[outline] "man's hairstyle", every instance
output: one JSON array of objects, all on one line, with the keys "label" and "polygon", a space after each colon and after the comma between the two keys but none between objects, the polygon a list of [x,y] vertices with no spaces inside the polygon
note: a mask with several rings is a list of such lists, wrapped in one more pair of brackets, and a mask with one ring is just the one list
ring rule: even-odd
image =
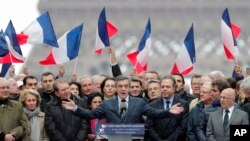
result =
[{"label": "man's hairstyle", "polygon": [[149,85],[155,83],[160,85],[158,86],[162,85],[159,83],[162,83],[158,80],[150,80],[148,83],[147,88],[147,90]]},{"label": "man's hairstyle", "polygon": [[44,76],[47,76],[52,75],[53,79],[55,79],[54,74],[51,72],[44,72],[41,76],[41,81],[42,81]]},{"label": "man's hairstyle", "polygon": [[134,82],[138,82],[142,88],[142,82],[140,78],[135,76],[130,78],[132,79],[129,81]]},{"label": "man's hairstyle", "polygon": [[36,77],[32,75],[28,75],[24,77],[23,82],[24,87],[27,83],[27,80],[30,79],[36,79],[36,81],[38,81]]},{"label": "man's hairstyle", "polygon": [[191,78],[191,85],[193,80],[195,78],[201,78],[202,75],[198,74],[194,74]]},{"label": "man's hairstyle", "polygon": [[234,88],[236,88],[237,80],[236,79],[231,77],[232,78],[227,78],[226,80],[228,83],[230,88],[236,89]]},{"label": "man's hairstyle", "polygon": [[242,83],[243,90],[244,89],[249,89],[250,87],[250,77],[248,77],[244,79]]},{"label": "man's hairstyle", "polygon": [[59,88],[58,89],[58,85],[64,83],[68,83],[68,81],[66,79],[60,78],[54,81],[56,82],[53,84],[54,91],[58,92]]},{"label": "man's hairstyle", "polygon": [[152,71],[148,71],[145,73],[152,73],[157,75],[157,79],[160,80],[160,77],[158,72],[154,70],[150,70]]},{"label": "man's hairstyle", "polygon": [[120,75],[116,77],[115,80],[115,84],[117,85],[119,81],[128,80],[129,82],[129,86],[130,84],[129,78],[123,75]]},{"label": "man's hairstyle", "polygon": [[184,83],[185,85],[185,80],[183,75],[180,73],[175,73],[171,75],[177,75],[181,77],[183,85]]},{"label": "man's hairstyle", "polygon": [[212,81],[212,87],[216,86],[220,92],[221,93],[224,89],[229,88],[229,85],[227,81],[222,79],[216,79]]},{"label": "man's hairstyle", "polygon": [[90,79],[92,82],[93,84],[93,80],[92,77],[88,75],[85,75],[80,78],[80,82],[85,79]]},{"label": "man's hairstyle", "polygon": [[174,77],[171,75],[167,75],[165,76],[161,79],[161,82],[166,79],[172,80],[173,84],[172,86],[173,86],[175,90],[177,87],[176,81]]}]

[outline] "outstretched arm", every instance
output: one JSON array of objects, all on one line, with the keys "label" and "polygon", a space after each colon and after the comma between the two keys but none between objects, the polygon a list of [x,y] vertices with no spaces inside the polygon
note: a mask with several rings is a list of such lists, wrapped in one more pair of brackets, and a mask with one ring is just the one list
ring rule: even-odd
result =
[{"label": "outstretched arm", "polygon": [[105,109],[101,106],[103,105],[99,105],[96,109],[92,110],[85,109],[77,106],[73,100],[69,99],[67,100],[69,101],[62,101],[62,105],[65,109],[73,111],[75,115],[76,115],[83,118],[90,119],[100,118],[104,116],[104,113]]}]

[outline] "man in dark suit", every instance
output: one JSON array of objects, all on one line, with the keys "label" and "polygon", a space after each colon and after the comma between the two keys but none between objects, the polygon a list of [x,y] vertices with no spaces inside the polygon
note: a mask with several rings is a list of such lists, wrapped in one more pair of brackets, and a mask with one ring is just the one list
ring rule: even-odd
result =
[{"label": "man in dark suit", "polygon": [[188,110],[189,112],[188,104],[187,102],[181,99],[177,96],[175,95],[176,83],[174,77],[170,76],[164,76],[166,77],[162,78],[161,83],[160,82],[161,88],[162,98],[160,98],[150,103],[149,105],[157,109],[168,109],[173,105],[177,103],[180,103],[182,107],[183,106],[184,110],[181,114],[172,116],[173,117],[169,117],[162,119],[148,119],[149,132],[151,140],[158,141],[166,140],[173,141],[185,141],[186,139],[187,124]]},{"label": "man in dark suit", "polygon": [[223,90],[220,96],[221,109],[216,110],[218,111],[213,112],[210,114],[207,126],[206,134],[207,138],[208,141],[229,141],[230,139],[230,133],[229,126],[232,125],[247,125],[249,124],[248,117],[247,113],[243,111],[236,108],[235,108],[234,104],[235,98],[236,97],[235,90],[231,88],[228,88]]},{"label": "man in dark suit", "polygon": [[[116,85],[118,96],[115,97],[109,100],[106,100],[94,110],[88,110],[77,107],[73,101],[69,99],[69,102],[64,101],[62,104],[64,108],[75,111],[75,114],[81,117],[89,119],[90,118],[98,118],[105,117],[107,121],[107,123],[143,123],[142,116],[145,115],[152,118],[157,118],[172,117],[174,113],[175,114],[179,114],[183,111],[183,107],[180,107],[180,104],[176,104],[172,106],[169,110],[156,110],[156,109],[149,106],[143,99],[129,96],[129,80],[127,77],[123,76],[118,76],[116,79]],[[123,108],[126,107],[127,105],[127,108]],[[121,103],[124,102],[123,104]]]}]

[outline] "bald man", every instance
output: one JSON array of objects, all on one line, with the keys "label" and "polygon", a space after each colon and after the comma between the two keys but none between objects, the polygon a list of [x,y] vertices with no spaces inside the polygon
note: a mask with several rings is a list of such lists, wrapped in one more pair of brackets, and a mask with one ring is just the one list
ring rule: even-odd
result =
[{"label": "bald man", "polygon": [[206,134],[207,135],[207,139],[208,141],[212,140],[221,141],[229,141],[230,139],[230,134],[229,125],[249,125],[248,116],[249,115],[245,112],[236,108],[235,108],[234,104],[236,95],[235,92],[235,90],[231,88],[227,88],[222,91],[220,96],[221,108],[214,112],[210,114],[210,116],[208,122]]}]

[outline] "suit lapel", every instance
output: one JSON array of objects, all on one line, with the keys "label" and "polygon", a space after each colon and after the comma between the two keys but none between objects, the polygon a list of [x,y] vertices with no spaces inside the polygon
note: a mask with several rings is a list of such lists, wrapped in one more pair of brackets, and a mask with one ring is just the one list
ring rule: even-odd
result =
[{"label": "suit lapel", "polygon": [[227,130],[228,130],[230,125],[234,120],[236,117],[237,119],[238,111],[234,108],[231,115],[228,126],[227,125]]},{"label": "suit lapel", "polygon": [[159,98],[161,99],[157,99],[157,101],[155,102],[157,102],[155,106],[156,106],[157,109],[164,109],[164,105],[163,98]]},{"label": "suit lapel", "polygon": [[219,119],[215,121],[218,121],[217,124],[214,124],[217,125],[218,128],[221,128],[217,131],[224,131],[223,122],[223,109],[220,108],[217,116],[215,116]]},{"label": "suit lapel", "polygon": [[124,121],[125,123],[126,121],[126,120],[129,114],[131,114],[133,111],[133,106],[135,102],[136,102],[132,96],[129,96],[129,100],[127,104],[129,104],[127,106],[127,110],[125,114]]},{"label": "suit lapel", "polygon": [[119,117],[119,106],[118,97],[117,96],[114,98],[112,104],[113,102],[112,108],[113,106],[114,110]]}]

